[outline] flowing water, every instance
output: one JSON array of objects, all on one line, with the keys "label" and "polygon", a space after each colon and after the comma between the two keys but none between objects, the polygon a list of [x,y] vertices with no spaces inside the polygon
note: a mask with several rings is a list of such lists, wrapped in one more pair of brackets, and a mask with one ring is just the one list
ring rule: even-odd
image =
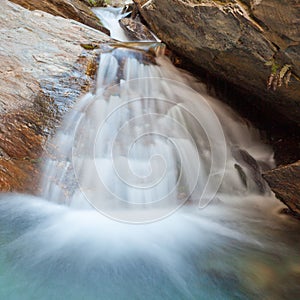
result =
[{"label": "flowing water", "polygon": [[119,41],[126,41],[128,40],[125,33],[119,25],[118,21],[122,18],[126,16],[128,14],[122,14],[122,8],[119,8],[110,7],[106,8],[97,8],[93,9],[94,12],[101,21],[104,26],[110,30],[110,34],[112,38],[114,38]]},{"label": "flowing water", "polygon": [[[96,89],[78,100],[71,112],[65,118],[62,127],[51,142],[52,155],[44,166],[44,175],[41,181],[42,194],[40,198],[27,195],[2,195],[0,201],[0,299],[244,299],[298,299],[300,295],[299,223],[278,214],[281,204],[274,197],[261,177],[261,171],[274,167],[272,150],[261,142],[258,132],[228,107],[206,93],[206,87],[188,74],[176,68],[164,57],[159,43],[123,43],[113,47],[100,57]],[[110,31],[117,32],[114,38],[120,39],[120,28]]]}]

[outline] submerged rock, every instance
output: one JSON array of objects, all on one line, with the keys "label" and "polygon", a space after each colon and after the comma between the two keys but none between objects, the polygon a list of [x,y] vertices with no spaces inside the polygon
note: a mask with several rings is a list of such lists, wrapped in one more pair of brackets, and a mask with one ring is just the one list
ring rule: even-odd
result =
[{"label": "submerged rock", "polygon": [[[73,0],[48,0],[44,1],[30,0],[10,0],[24,7],[31,10],[41,10],[47,12],[56,16],[60,16],[69,19],[73,19],[103,32],[109,35],[109,31],[104,27],[96,16],[88,6],[83,2],[87,1]],[[91,2],[90,0],[86,2]]]},{"label": "submerged rock", "polygon": [[275,169],[269,171],[264,174],[264,178],[269,184],[272,189],[275,193],[278,198],[285,204],[295,213],[300,217],[300,192],[299,194],[300,188],[300,159],[299,161],[289,165],[279,167]]},{"label": "submerged rock", "polygon": [[80,45],[97,44],[111,40],[108,36],[73,20],[69,20],[39,11],[30,11],[8,1],[2,1],[0,16],[0,36],[1,40],[0,53],[0,191],[8,191],[35,192],[35,185],[39,178],[38,167],[42,150],[47,137],[58,126],[60,117],[79,95],[87,91],[93,84],[94,72],[92,72],[96,57],[99,50],[86,50]]},{"label": "submerged rock", "polygon": [[247,1],[227,0],[223,1],[203,0],[152,0],[148,1],[134,0],[142,16],[154,33],[174,51],[187,58],[195,65],[209,71],[212,75],[224,79],[233,84],[258,97],[270,107],[270,111],[275,112],[300,126],[300,30],[300,8],[296,0],[282,0]]}]

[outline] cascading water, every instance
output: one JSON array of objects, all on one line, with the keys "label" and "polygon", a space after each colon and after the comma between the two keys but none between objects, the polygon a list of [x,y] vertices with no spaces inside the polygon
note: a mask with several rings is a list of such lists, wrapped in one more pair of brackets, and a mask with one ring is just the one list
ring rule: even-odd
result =
[{"label": "cascading water", "polygon": [[[66,120],[66,125],[58,135],[55,143],[58,147],[55,160],[50,159],[46,168],[43,191],[43,197],[52,201],[65,201],[71,206],[77,206],[88,201],[97,209],[110,216],[124,221],[141,222],[150,221],[151,210],[156,209],[158,219],[170,213],[187,201],[203,206],[215,198],[216,192],[232,195],[264,194],[268,192],[260,175],[261,167],[270,168],[273,164],[272,151],[258,141],[254,130],[242,123],[233,119],[239,119],[234,113],[216,100],[206,95],[204,87],[194,82],[194,89],[186,86],[194,81],[192,77],[179,71],[163,56],[156,58],[157,65],[143,63],[144,55],[130,50],[116,49],[101,55],[96,92],[80,99],[74,110]],[[70,187],[70,166],[74,167],[77,178],[74,182],[74,191]],[[126,210],[127,219],[114,215]],[[81,189],[79,193],[76,181]]]},{"label": "cascading water", "polygon": [[299,237],[299,225],[276,214],[281,205],[273,197],[260,176],[261,171],[274,165],[271,150],[260,142],[258,133],[226,106],[207,94],[204,86],[189,75],[177,69],[163,56],[154,57],[143,50],[134,51],[129,47],[150,48],[152,54],[160,44],[141,43],[113,49],[101,55],[96,90],[80,99],[66,118],[61,129],[52,142],[56,149],[45,166],[42,182],[43,199],[20,195],[2,196],[0,203],[0,299],[296,299],[300,294],[299,280],[300,274]]},{"label": "cascading water", "polygon": [[126,41],[128,40],[124,32],[120,26],[118,25],[118,21],[122,18],[126,16],[128,14],[122,14],[122,8],[118,8],[110,7],[108,8],[98,8],[94,9],[94,12],[98,17],[106,28],[109,28],[111,37],[116,39],[117,40],[122,41]]}]

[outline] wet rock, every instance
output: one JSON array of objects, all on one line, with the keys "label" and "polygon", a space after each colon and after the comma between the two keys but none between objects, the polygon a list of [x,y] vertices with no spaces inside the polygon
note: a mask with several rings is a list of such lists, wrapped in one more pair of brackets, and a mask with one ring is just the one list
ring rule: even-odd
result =
[{"label": "wet rock", "polygon": [[[153,32],[174,51],[193,64],[194,70],[198,67],[224,82],[228,82],[256,101],[251,103],[256,110],[261,109],[261,114],[265,114],[267,119],[272,113],[271,121],[280,120],[280,124],[285,125],[289,128],[293,127],[293,132],[298,136],[300,121],[300,10],[299,1],[293,0],[285,0],[281,1],[271,0],[258,1],[246,0],[203,1],[197,0],[154,0],[146,1],[134,0],[140,13]],[[282,162],[290,162],[299,159],[298,142],[287,133],[285,138],[281,137],[275,147],[276,152],[280,148],[285,148],[276,159]],[[294,170],[289,180],[294,187],[294,197],[291,201],[290,192],[285,194],[284,188],[280,192],[274,183],[270,185],[280,199],[289,205],[291,209],[296,210],[295,201],[299,201],[300,188],[298,184],[300,171]],[[285,142],[286,138],[293,140],[292,150],[287,150]],[[241,98],[241,106],[243,106],[246,99]],[[261,190],[264,190],[263,181],[259,180],[261,184]],[[286,179],[282,178],[282,182],[287,183]],[[250,161],[243,159],[245,163]]]},{"label": "wet rock", "polygon": [[[261,102],[270,107],[270,111],[284,117],[300,126],[300,70],[299,66],[300,56],[299,46],[300,42],[300,7],[297,0],[282,0],[246,1],[230,0],[218,1],[208,0],[204,1],[196,0],[152,0],[148,1],[134,0],[142,16],[154,33],[173,50],[191,61],[194,65],[206,70],[212,75],[225,80],[251,94],[258,96]],[[260,103],[255,103],[258,108]]]},{"label": "wet rock", "polygon": [[244,169],[242,167],[243,165],[247,171],[248,169],[249,175],[249,181],[250,179],[254,182],[256,187],[258,191],[262,194],[266,193],[267,190],[267,186],[264,180],[261,175],[263,166],[261,162],[257,161],[245,150],[237,148],[233,148],[232,151],[233,157],[242,165],[235,164],[234,168],[235,167],[239,174],[243,183],[247,188],[248,184],[248,179]]},{"label": "wet rock", "polygon": [[124,5],[124,6],[122,10],[122,14],[127,13],[131,13],[134,11],[132,10],[137,10],[136,5],[133,4],[135,3],[131,3]]},{"label": "wet rock", "polygon": [[0,36],[1,40],[0,51],[0,191],[6,191],[35,192],[40,175],[38,169],[41,158],[40,156],[48,136],[52,134],[59,123],[60,118],[81,94],[93,87],[95,58],[98,54],[99,49],[89,50],[83,48],[81,44],[97,44],[109,41],[109,37],[102,33],[75,21],[58,17],[39,11],[30,11],[8,1],[2,1],[0,16]]},{"label": "wet rock", "polygon": [[96,16],[88,6],[84,2],[86,1],[74,0],[47,0],[43,1],[31,0],[10,0],[24,7],[31,10],[39,10],[47,12],[56,16],[60,16],[68,19],[72,19],[87,25],[103,32],[109,35],[109,31],[104,27]]},{"label": "wet rock", "polygon": [[300,161],[299,161],[289,165],[282,166],[267,172],[263,175],[265,179],[269,184],[272,189],[275,193],[276,197],[278,198],[292,210],[296,214],[300,217]]},{"label": "wet rock", "polygon": [[238,171],[240,177],[242,182],[246,188],[248,187],[247,180],[247,176],[242,167],[238,164],[234,164],[235,169]]},{"label": "wet rock", "polygon": [[140,40],[155,41],[155,39],[147,27],[140,22],[137,21],[129,18],[124,18],[119,20],[120,25],[123,29],[128,38],[134,40]]}]

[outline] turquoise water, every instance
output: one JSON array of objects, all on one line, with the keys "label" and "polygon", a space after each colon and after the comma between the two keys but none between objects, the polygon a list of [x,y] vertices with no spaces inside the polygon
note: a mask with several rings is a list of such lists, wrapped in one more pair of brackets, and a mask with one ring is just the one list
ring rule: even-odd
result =
[{"label": "turquoise water", "polygon": [[[265,209],[269,206],[278,209],[273,198],[250,199],[222,199],[203,210],[199,210],[192,206],[184,207],[168,218],[152,224],[136,225],[124,224],[111,220],[92,210],[75,210],[47,202],[30,196],[16,195],[3,195],[0,204],[1,219],[0,224],[0,299],[135,299],[298,299],[300,295],[300,256],[297,250],[300,246],[299,235],[300,225]],[[238,201],[244,201],[242,209]]]}]

